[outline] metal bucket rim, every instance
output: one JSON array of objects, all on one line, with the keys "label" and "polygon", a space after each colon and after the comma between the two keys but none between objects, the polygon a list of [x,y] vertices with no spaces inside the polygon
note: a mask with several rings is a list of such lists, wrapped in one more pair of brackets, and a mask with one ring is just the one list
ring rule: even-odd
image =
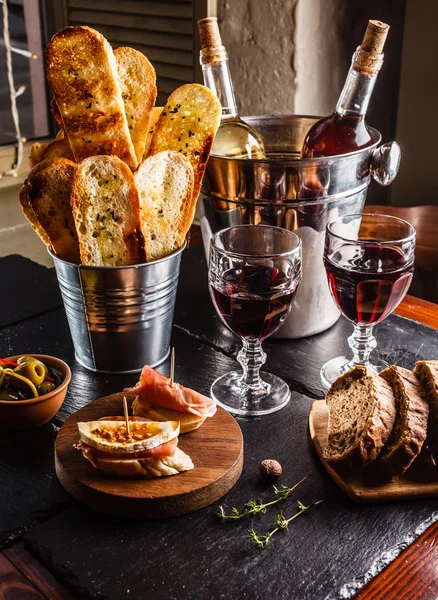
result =
[{"label": "metal bucket rim", "polygon": [[[353,152],[325,157],[318,157],[309,159],[295,158],[286,159],[282,158],[268,158],[254,159],[229,157],[212,153],[210,153],[210,158],[227,161],[246,163],[250,162],[256,164],[271,163],[274,161],[278,164],[292,164],[299,163],[304,166],[314,166],[335,159],[346,159],[350,157],[358,155],[367,151],[374,151],[382,140],[382,136],[378,130],[370,126],[367,126],[371,133],[375,142],[371,145]],[[273,120],[277,121],[283,119],[298,118],[305,118],[318,120],[322,118],[321,116],[303,115],[290,114],[288,115],[247,115],[242,117],[243,120],[259,119],[265,121]]]},{"label": "metal bucket rim", "polygon": [[146,267],[159,264],[172,259],[179,255],[186,248],[187,244],[185,239],[182,247],[171,254],[163,258],[148,262],[131,265],[113,266],[85,265],[72,263],[60,258],[49,248],[46,248],[50,256],[55,260],[78,269],[85,270],[101,270],[105,271],[110,270],[115,270],[115,271],[127,269],[137,269],[141,267]]}]

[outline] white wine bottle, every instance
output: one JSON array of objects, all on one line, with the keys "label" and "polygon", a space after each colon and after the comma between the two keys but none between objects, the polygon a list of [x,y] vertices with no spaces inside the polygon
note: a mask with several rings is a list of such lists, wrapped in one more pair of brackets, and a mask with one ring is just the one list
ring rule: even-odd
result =
[{"label": "white wine bottle", "polygon": [[265,154],[263,142],[259,134],[239,117],[236,104],[230,72],[227,52],[222,42],[216,17],[209,17],[198,21],[201,43],[200,61],[203,73],[204,84],[215,93],[222,105],[222,112],[221,123],[217,131],[212,150],[212,154],[235,158],[258,159],[265,158]]}]

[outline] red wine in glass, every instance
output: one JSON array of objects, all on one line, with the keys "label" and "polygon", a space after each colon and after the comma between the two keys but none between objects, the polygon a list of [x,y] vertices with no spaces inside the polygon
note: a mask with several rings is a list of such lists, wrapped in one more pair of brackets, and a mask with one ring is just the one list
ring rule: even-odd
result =
[{"label": "red wine in glass", "polygon": [[343,315],[354,324],[376,324],[392,313],[401,301],[409,288],[413,275],[414,265],[412,256],[407,257],[400,248],[381,245],[358,245],[346,244],[339,247],[329,256],[324,258],[330,290]]},{"label": "red wine in glass", "polygon": [[276,268],[272,268],[251,264],[246,264],[241,268],[232,268],[222,273],[221,277],[210,283],[212,297],[218,311],[226,325],[241,338],[248,338],[260,341],[278,329],[288,315],[299,280],[291,282],[285,273]]}]

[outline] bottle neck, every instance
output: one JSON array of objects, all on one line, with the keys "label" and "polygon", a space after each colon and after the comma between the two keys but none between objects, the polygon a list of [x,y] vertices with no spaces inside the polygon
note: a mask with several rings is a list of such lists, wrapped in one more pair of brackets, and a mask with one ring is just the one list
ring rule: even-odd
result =
[{"label": "bottle neck", "polygon": [[378,70],[371,75],[365,75],[354,68],[354,60],[350,69],[347,78],[336,107],[336,112],[341,115],[347,114],[365,115],[367,111],[370,100],[378,74]]},{"label": "bottle neck", "polygon": [[228,59],[213,64],[212,63],[202,64],[203,77],[205,86],[212,90],[218,98],[222,107],[222,119],[237,117],[238,115],[234,93],[229,67]]}]

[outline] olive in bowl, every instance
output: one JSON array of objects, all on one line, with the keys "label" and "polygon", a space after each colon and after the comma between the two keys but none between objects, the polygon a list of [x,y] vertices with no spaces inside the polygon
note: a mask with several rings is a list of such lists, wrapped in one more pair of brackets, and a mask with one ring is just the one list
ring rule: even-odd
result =
[{"label": "olive in bowl", "polygon": [[32,354],[18,355],[1,359],[8,362],[0,362],[0,427],[5,427],[17,430],[37,427],[49,421],[59,410],[65,398],[68,386],[71,379],[71,371],[67,364],[59,359],[48,355]]}]

